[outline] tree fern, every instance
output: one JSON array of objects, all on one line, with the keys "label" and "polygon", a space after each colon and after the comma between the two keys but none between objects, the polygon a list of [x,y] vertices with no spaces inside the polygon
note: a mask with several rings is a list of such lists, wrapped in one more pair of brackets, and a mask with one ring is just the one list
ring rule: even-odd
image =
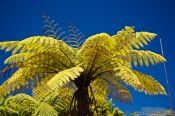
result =
[{"label": "tree fern", "polygon": [[[9,94],[13,90],[19,89],[25,85],[29,86],[33,91],[34,96],[38,99],[43,99],[39,96],[43,96],[47,95],[71,82],[76,86],[76,88],[73,97],[72,97],[70,111],[72,115],[92,115],[93,111],[97,110],[95,105],[97,97],[95,97],[95,94],[106,97],[111,92],[107,92],[111,87],[118,95],[116,98],[128,104],[131,100],[131,96],[129,92],[122,84],[124,83],[127,85],[131,86],[136,90],[142,91],[146,93],[154,95],[157,94],[164,94],[166,93],[162,85],[156,81],[151,77],[137,72],[132,69],[132,63],[137,64],[143,65],[144,62],[147,67],[150,61],[151,64],[161,63],[159,62],[165,62],[165,59],[161,56],[155,53],[149,51],[135,50],[133,49],[135,48],[139,49],[155,38],[156,34],[147,32],[135,32],[133,27],[126,27],[115,35],[111,36],[105,33],[96,34],[86,39],[86,40],[79,49],[73,47],[73,46],[66,44],[66,42],[51,37],[39,36],[30,37],[20,41],[4,42],[0,42],[0,48],[4,50],[11,51],[13,55],[6,60],[7,67],[1,72],[4,73],[11,68],[17,67],[18,70],[7,80],[0,86],[0,94],[5,96]],[[104,82],[104,86],[101,86],[105,92],[100,92],[101,87],[94,86],[90,83],[97,82],[101,78]],[[49,106],[44,104],[41,108],[48,108],[55,116],[56,112]],[[76,41],[78,42],[78,31],[74,30],[74,34],[76,36]],[[41,109],[38,109],[37,112],[45,112]],[[53,21],[49,22],[51,26]],[[94,105],[94,108],[91,106]],[[82,111],[82,107],[84,108]]]}]

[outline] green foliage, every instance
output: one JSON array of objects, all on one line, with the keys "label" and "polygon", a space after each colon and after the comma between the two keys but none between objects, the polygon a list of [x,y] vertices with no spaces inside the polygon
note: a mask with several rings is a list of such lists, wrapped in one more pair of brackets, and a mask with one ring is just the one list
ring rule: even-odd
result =
[{"label": "green foliage", "polygon": [[72,98],[73,96],[73,92],[75,92],[71,89],[66,88],[62,88],[57,91],[53,92],[52,92],[49,94],[44,96],[41,101],[43,101],[45,103],[49,104],[49,105],[54,107],[54,108],[59,114],[61,116],[69,115],[70,113],[70,108],[69,110],[71,103]]},{"label": "green foliage", "polygon": [[18,112],[15,111],[7,107],[0,106],[0,116],[18,116]]},{"label": "green foliage", "polygon": [[[37,101],[33,98],[32,97],[25,94],[18,94],[15,96],[11,96],[7,98],[2,106],[0,106],[0,110],[1,114],[5,114],[2,116],[41,116],[45,115],[50,116],[56,116],[61,114],[63,115],[60,116],[64,116],[63,114],[67,113],[69,113],[68,110],[64,110],[67,109],[66,105],[68,106],[71,104],[66,104],[65,98],[63,101],[63,98],[61,99],[56,99],[62,97],[66,97],[62,95],[64,94],[58,94],[59,92],[55,92],[48,96],[45,96],[45,99],[42,101]],[[60,92],[65,93],[63,91],[63,90],[60,90]],[[68,89],[67,92],[69,92]],[[70,103],[70,98],[69,101]],[[57,100],[57,103],[56,101]]]},{"label": "green foliage", "polygon": [[58,112],[51,106],[47,104],[44,103],[40,104],[40,105],[32,116],[57,116],[58,114]]},{"label": "green foliage", "polygon": [[76,67],[74,67],[60,72],[53,77],[52,76],[52,80],[51,78],[47,83],[47,85],[51,88],[55,90],[55,89],[60,87],[64,85],[63,84],[70,82],[68,81],[73,81],[76,77],[77,79],[79,75],[80,77],[80,73],[83,72],[84,69],[78,66]]},{"label": "green foliage", "polygon": [[[9,69],[17,68],[17,71],[0,86],[0,95],[5,96],[13,91],[18,90],[24,86],[30,86],[33,92],[33,96],[40,101],[44,100],[42,96],[52,95],[51,93],[67,86],[71,83],[75,86],[71,101],[75,103],[69,103],[74,106],[71,110],[78,110],[82,113],[76,106],[88,108],[93,111],[97,110],[95,103],[99,96],[101,96],[105,104],[106,104],[106,97],[114,92],[113,96],[113,100],[117,99],[122,102],[127,103],[133,101],[128,89],[121,84],[124,83],[132,87],[136,90],[144,92],[151,95],[162,94],[166,94],[165,90],[161,84],[152,77],[141,73],[132,69],[132,62],[136,67],[138,63],[142,66],[143,62],[147,67],[150,63],[154,64],[167,61],[160,55],[149,51],[138,50],[134,50],[134,48],[139,49],[155,38],[156,34],[147,32],[135,32],[133,27],[126,27],[112,36],[105,33],[96,34],[86,39],[86,41],[82,44],[78,43],[81,34],[72,27],[69,27],[70,31],[74,33],[75,39],[71,45],[68,45],[65,41],[55,39],[55,37],[38,36],[30,37],[20,41],[14,41],[0,42],[0,49],[8,51],[12,51],[12,55],[3,62],[8,65],[0,72],[5,73]],[[36,114],[41,113],[42,116],[45,111],[43,109],[48,108],[52,115],[57,115],[56,111],[59,112],[59,105],[57,105],[53,108],[49,106],[50,102],[46,104],[39,105],[37,100],[35,109],[39,107]],[[107,111],[108,105],[103,105],[106,107],[100,109],[100,112]],[[53,25],[49,24],[48,26],[53,32],[54,33]],[[5,102],[10,108],[13,108],[10,102]],[[80,101],[80,98],[85,99],[86,103]],[[25,103],[25,99],[21,99],[21,103]],[[16,96],[8,99],[8,101],[13,98],[17,100]],[[30,98],[29,103],[35,103]],[[68,38],[69,44],[72,38]],[[32,110],[26,109],[33,114]],[[69,88],[73,88],[72,84]],[[53,99],[57,98],[57,94]]]},{"label": "green foliage", "polygon": [[28,116],[29,116],[34,113],[37,108],[39,105],[39,103],[31,97],[27,95],[23,94],[18,94],[15,96],[11,96],[6,99],[4,103],[4,106],[12,109],[16,111],[20,114],[23,115],[21,114]]}]

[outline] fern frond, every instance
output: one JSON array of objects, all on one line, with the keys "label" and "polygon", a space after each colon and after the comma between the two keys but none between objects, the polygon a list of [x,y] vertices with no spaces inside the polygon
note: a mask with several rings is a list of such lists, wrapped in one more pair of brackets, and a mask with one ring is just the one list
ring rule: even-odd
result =
[{"label": "fern frond", "polygon": [[50,90],[51,89],[47,86],[47,82],[56,74],[53,74],[49,75],[42,79],[36,86],[32,91],[32,93],[33,97],[37,100],[41,100]]},{"label": "fern frond", "polygon": [[60,72],[53,77],[52,79],[47,82],[47,85],[52,89],[56,89],[62,86],[68,82],[75,79],[76,77],[77,79],[80,75],[82,71],[83,72],[84,69],[78,66],[68,69],[65,70]]},{"label": "fern frond", "polygon": [[132,60],[131,60],[134,64],[136,67],[138,63],[137,63],[138,61],[140,65],[143,66],[143,61],[147,67],[148,65],[149,67],[149,62],[153,65],[161,62],[165,62],[166,61],[165,58],[160,55],[150,51],[136,50],[130,50],[130,55]]},{"label": "fern frond", "polygon": [[128,89],[124,86],[118,81],[117,77],[114,76],[116,75],[111,74],[113,75],[107,75],[102,78],[104,81],[105,79],[105,81],[107,85],[108,96],[111,98],[113,99],[111,100],[118,101],[124,103],[131,103],[132,101],[132,96]]},{"label": "fern frond", "polygon": [[[47,50],[42,52],[36,53],[31,53],[32,55],[30,56],[29,54],[21,53],[26,55],[26,59],[24,58],[25,56],[18,54],[16,54],[10,57],[6,62],[13,63],[11,62],[17,60],[15,63],[19,62],[20,63],[21,63],[20,66],[22,69],[20,69],[10,78],[0,87],[1,92],[2,90],[1,94],[6,95],[12,90],[13,91],[17,88],[18,90],[21,86],[26,85],[28,85],[28,81],[33,79],[36,81],[37,81],[35,77],[38,75],[42,74],[43,78],[45,75],[46,74],[51,74],[49,73],[55,74],[62,70],[67,69],[67,68],[72,66],[74,61],[72,60],[74,56],[73,57],[74,53],[73,54],[74,50],[70,48],[65,44],[60,44],[58,48],[54,50]],[[18,61],[18,57],[20,59],[22,56],[22,63]],[[19,71],[24,70],[21,72]]]},{"label": "fern frond", "polygon": [[25,112],[26,113],[29,115],[30,113],[30,115],[33,114],[36,109],[39,105],[39,103],[34,99],[32,97],[25,94],[17,94],[16,96],[12,96],[7,98],[4,103],[4,106],[12,109],[19,112],[19,114],[21,114]]},{"label": "fern frond", "polygon": [[17,45],[19,42],[20,41],[6,41],[4,42],[0,42],[0,49],[3,50],[10,51],[14,49]]},{"label": "fern frond", "polygon": [[137,76],[140,82],[142,87],[141,88],[139,91],[143,91],[147,94],[153,95],[162,94],[166,95],[166,92],[163,86],[157,81],[152,77],[148,75],[144,74],[140,73],[142,72],[135,71],[134,72]]},{"label": "fern frond", "polygon": [[63,31],[61,27],[57,25],[59,24],[57,23],[52,19],[44,13],[43,16],[42,15],[44,22],[43,20],[44,26],[43,27],[43,31],[46,36],[53,37],[53,38],[62,40],[66,42],[65,38],[66,40],[68,38],[65,31]]},{"label": "fern frond", "polygon": [[132,97],[130,93],[126,87],[125,87],[121,84],[120,83],[117,79],[113,77],[115,75],[111,75],[107,74],[109,75],[105,75],[98,78],[93,82],[92,83],[92,87],[94,91],[95,95],[96,94],[100,93],[101,97],[102,95],[106,95],[107,94],[109,98],[112,98],[112,100],[117,101],[119,101],[125,103],[131,103],[132,101]]},{"label": "fern frond", "polygon": [[7,107],[1,106],[0,107],[0,115],[3,116],[18,116],[20,114],[18,112]]},{"label": "fern frond", "polygon": [[132,86],[134,89],[139,89],[141,86],[141,84],[137,77],[130,67],[129,67],[125,65],[120,63],[119,60],[115,59],[114,60],[113,66],[114,64],[115,66],[115,68],[114,69],[116,77],[120,80],[121,80],[128,85]]},{"label": "fern frond", "polygon": [[31,116],[58,116],[58,112],[51,106],[45,103],[44,103],[40,104],[40,105],[36,110],[34,114]]},{"label": "fern frond", "polygon": [[[43,78],[50,74],[48,71],[48,69],[45,69],[40,67],[40,70],[35,70],[39,68],[35,67],[29,67],[27,68],[20,68],[8,79],[0,86],[0,91],[2,96],[5,96],[11,92],[14,92],[24,86],[27,86],[28,87],[29,85],[32,86],[34,85],[30,85],[34,82],[37,83],[39,83],[41,77]],[[53,72],[50,73],[54,74]]]},{"label": "fern frond", "polygon": [[155,33],[145,32],[136,32],[136,38],[140,40],[143,44],[147,45],[148,43],[146,42],[149,42],[154,39],[157,35]]},{"label": "fern frond", "polygon": [[[30,51],[32,49],[29,47],[33,47],[37,45],[35,44],[39,44],[40,45],[39,47],[45,46],[46,48],[47,46],[60,45],[58,44],[62,42],[59,40],[54,39],[54,38],[42,36],[33,36],[35,37],[30,37],[23,40],[19,42],[17,41],[1,42],[0,45],[1,49],[6,49],[6,51],[10,51],[11,49],[12,53],[13,54],[17,54],[15,53],[22,51],[20,52],[25,52],[26,50]],[[11,47],[12,45],[14,47]],[[10,46],[11,48],[9,49]]]},{"label": "fern frond", "polygon": [[70,112],[70,108],[69,110],[71,103],[71,102],[73,95],[74,91],[73,90],[68,88],[63,87],[61,88],[57,91],[52,92],[49,94],[43,97],[43,101],[42,99],[43,102],[48,104],[54,107],[54,109],[58,112],[60,116],[67,116]]},{"label": "fern frond", "polygon": [[11,89],[13,91],[16,89],[14,88],[19,88],[21,86],[25,84],[27,84],[27,82],[26,81],[22,81],[24,80],[18,77],[22,75],[20,74],[22,74],[24,70],[22,69],[20,69],[14,73],[13,76],[3,83],[0,87],[0,94],[3,96],[5,96],[11,92]]},{"label": "fern frond", "polygon": [[68,28],[69,33],[69,37],[67,41],[68,44],[69,42],[69,46],[70,45],[74,48],[80,48],[84,40],[85,36],[82,32],[79,32],[81,31],[77,28],[71,25],[69,25]]},{"label": "fern frond", "polygon": [[110,38],[110,36],[108,34],[102,33],[90,37],[86,40],[80,50],[79,49],[76,55],[78,58],[79,63],[83,63],[84,69],[88,71],[92,71],[92,72],[98,67],[104,67],[106,66],[101,66],[107,61],[112,57],[113,57],[114,50],[115,46],[115,40]]},{"label": "fern frond", "polygon": [[139,49],[139,47],[143,47],[145,43],[145,45],[149,44],[147,42],[148,40],[148,42],[154,38],[155,38],[156,34],[147,32],[135,32],[133,27],[126,26],[124,29],[116,33],[118,34],[115,35],[111,37],[115,38],[116,42],[117,42],[117,46],[116,50],[118,51],[122,50],[127,51],[128,49],[130,49],[128,50],[133,49],[134,46],[136,48]]},{"label": "fern frond", "polygon": [[18,54],[15,54],[11,56],[4,61],[4,64],[12,64],[22,62],[26,60],[34,54],[31,53],[22,53]]},{"label": "fern frond", "polygon": [[92,86],[93,93],[101,95],[106,95],[107,90],[106,92],[107,89],[107,86],[105,82],[101,77],[97,77],[90,85]]}]

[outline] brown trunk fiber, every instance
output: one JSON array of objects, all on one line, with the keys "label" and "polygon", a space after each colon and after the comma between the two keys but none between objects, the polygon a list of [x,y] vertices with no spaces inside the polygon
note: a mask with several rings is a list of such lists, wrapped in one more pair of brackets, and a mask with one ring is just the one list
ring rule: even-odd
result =
[{"label": "brown trunk fiber", "polygon": [[89,102],[90,100],[88,92],[88,87],[82,87],[84,88],[79,88],[77,91],[78,95],[77,96],[77,115],[80,116],[91,116],[92,115],[89,108]]}]

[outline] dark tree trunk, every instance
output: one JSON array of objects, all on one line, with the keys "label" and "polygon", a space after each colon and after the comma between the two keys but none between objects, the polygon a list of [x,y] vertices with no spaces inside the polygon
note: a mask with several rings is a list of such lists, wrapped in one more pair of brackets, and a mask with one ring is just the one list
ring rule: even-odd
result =
[{"label": "dark tree trunk", "polygon": [[88,87],[82,87],[84,88],[80,88],[76,91],[78,92],[77,101],[77,112],[78,116],[90,116],[91,112],[90,114],[89,104],[90,106],[89,102],[90,104],[89,100],[90,102],[88,91]]},{"label": "dark tree trunk", "polygon": [[[90,99],[88,91],[89,82],[88,84],[86,81],[83,81],[83,78],[78,78],[75,82],[76,85],[78,89],[74,94],[75,94],[76,107],[75,105],[76,109],[76,116],[92,116],[92,112],[90,110]],[[82,83],[85,82],[87,83]]]}]

